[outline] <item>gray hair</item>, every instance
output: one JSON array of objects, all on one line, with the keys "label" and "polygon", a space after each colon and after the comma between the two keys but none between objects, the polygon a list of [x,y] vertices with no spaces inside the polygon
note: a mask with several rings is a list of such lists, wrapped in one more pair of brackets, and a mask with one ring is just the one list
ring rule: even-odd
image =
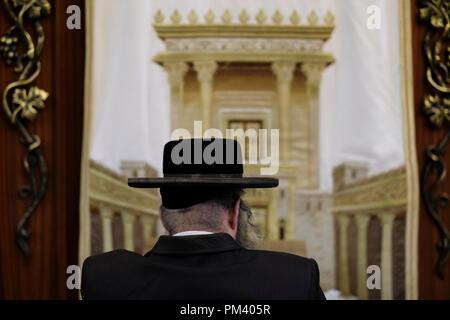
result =
[{"label": "gray hair", "polygon": [[203,203],[198,204],[188,208],[176,209],[167,209],[162,204],[160,209],[161,217],[170,234],[172,235],[188,228],[202,227],[203,230],[212,232],[220,230],[223,223],[223,216],[228,213],[227,209],[220,205],[215,201],[211,200]]},{"label": "gray hair", "polygon": [[231,190],[231,192],[226,192],[213,199],[193,206],[188,208],[174,209],[168,209],[161,205],[160,211],[162,220],[171,235],[178,233],[189,228],[194,229],[200,229],[205,231],[216,232],[221,231],[224,221],[224,217],[234,206],[239,199],[241,199],[240,204],[236,240],[243,246],[247,248],[252,248],[256,247],[258,242],[261,238],[260,231],[253,221],[253,214],[248,204],[240,198],[243,193],[242,190]]}]

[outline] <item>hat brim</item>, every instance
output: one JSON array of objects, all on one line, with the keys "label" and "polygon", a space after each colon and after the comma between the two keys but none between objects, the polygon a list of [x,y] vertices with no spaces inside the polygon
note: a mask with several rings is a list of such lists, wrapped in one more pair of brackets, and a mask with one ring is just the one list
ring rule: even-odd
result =
[{"label": "hat brim", "polygon": [[128,186],[135,188],[150,188],[173,187],[218,187],[243,188],[273,188],[279,185],[278,179],[265,177],[244,177],[240,178],[230,177],[231,178],[221,177],[166,177],[162,178],[132,178],[128,179]]}]

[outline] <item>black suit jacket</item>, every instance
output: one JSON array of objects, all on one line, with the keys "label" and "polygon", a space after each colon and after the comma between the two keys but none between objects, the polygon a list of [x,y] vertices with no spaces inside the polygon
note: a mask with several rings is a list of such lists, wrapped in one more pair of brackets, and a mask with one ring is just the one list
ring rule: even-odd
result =
[{"label": "black suit jacket", "polygon": [[254,300],[294,300],[325,299],[319,284],[319,269],[314,260],[285,253],[244,249],[229,234],[217,234],[179,237],[161,236],[153,249],[144,256],[123,250],[119,250],[91,257],[85,260],[82,272],[82,285],[81,292],[83,299],[114,299],[205,300],[241,299]]}]

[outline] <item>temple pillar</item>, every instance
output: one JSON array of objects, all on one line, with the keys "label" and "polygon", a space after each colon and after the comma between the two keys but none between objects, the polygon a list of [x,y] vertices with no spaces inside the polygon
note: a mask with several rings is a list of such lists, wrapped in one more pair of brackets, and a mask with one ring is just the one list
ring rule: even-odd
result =
[{"label": "temple pillar", "polygon": [[337,216],[339,228],[339,275],[340,273],[339,282],[339,289],[342,295],[346,296],[350,295],[349,269],[348,256],[348,228],[350,217],[346,214],[342,213]]},{"label": "temple pillar", "polygon": [[378,215],[382,225],[381,253],[381,298],[384,300],[393,300],[393,283],[392,244],[392,236],[393,226],[395,219],[395,213],[391,212],[383,212]]},{"label": "temple pillar", "polygon": [[146,215],[142,215],[141,218],[142,223],[143,227],[143,234],[144,244],[146,245],[149,239],[153,236],[153,232],[155,224],[155,217],[150,216]]},{"label": "temple pillar", "polygon": [[315,63],[302,63],[301,70],[306,77],[306,85],[307,97],[309,102],[308,109],[309,118],[308,125],[308,130],[310,134],[309,145],[310,150],[309,155],[310,158],[308,163],[310,176],[310,186],[314,188],[320,187],[320,126],[318,125],[320,122],[320,106],[319,102],[320,86],[322,78],[322,73],[325,68],[325,64]]},{"label": "temple pillar", "polygon": [[281,61],[277,61],[272,64],[272,70],[277,78],[277,82],[279,105],[279,118],[280,140],[280,152],[281,160],[290,160],[290,110],[291,104],[292,82],[296,64],[295,62]]},{"label": "temple pillar", "polygon": [[127,212],[122,212],[121,217],[122,217],[124,232],[124,249],[131,251],[135,250],[134,249],[133,229],[134,227],[135,215],[131,213]]},{"label": "temple pillar", "polygon": [[357,294],[360,300],[368,300],[367,275],[367,230],[370,219],[370,215],[363,214],[359,214],[355,216],[355,220],[357,227]]},{"label": "temple pillar", "polygon": [[218,68],[217,62],[213,61],[200,61],[198,62],[194,62],[194,68],[197,73],[197,77],[200,84],[201,102],[201,109],[203,125],[204,130],[211,128],[212,123],[211,114],[213,95],[213,81],[214,75]]},{"label": "temple pillar", "polygon": [[112,224],[113,211],[111,208],[107,207],[100,206],[99,211],[101,216],[102,222],[102,234],[103,248],[103,252],[108,252],[113,251],[113,245]]},{"label": "temple pillar", "polygon": [[184,80],[186,74],[189,69],[188,63],[183,62],[168,62],[164,64],[164,68],[168,75],[168,79],[171,89],[171,131],[184,126]]},{"label": "temple pillar", "polygon": [[288,213],[286,221],[285,235],[285,239],[288,240],[294,240],[294,236],[295,214],[295,192],[296,190],[295,185],[293,181],[289,181],[288,194]]},{"label": "temple pillar", "polygon": [[268,216],[267,221],[268,224],[266,228],[267,232],[266,238],[269,240],[278,240],[279,236],[278,221],[277,215],[278,211],[278,191],[277,189],[273,189],[268,191],[271,198],[267,211]]}]

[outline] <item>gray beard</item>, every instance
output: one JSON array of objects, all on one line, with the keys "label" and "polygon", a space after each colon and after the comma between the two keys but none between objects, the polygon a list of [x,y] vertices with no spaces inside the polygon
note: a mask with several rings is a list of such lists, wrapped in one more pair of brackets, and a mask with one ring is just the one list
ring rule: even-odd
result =
[{"label": "gray beard", "polygon": [[240,203],[236,241],[242,246],[249,249],[253,249],[256,248],[261,240],[261,233],[258,227],[254,224],[253,220],[254,216],[249,206],[246,202],[241,199]]}]

